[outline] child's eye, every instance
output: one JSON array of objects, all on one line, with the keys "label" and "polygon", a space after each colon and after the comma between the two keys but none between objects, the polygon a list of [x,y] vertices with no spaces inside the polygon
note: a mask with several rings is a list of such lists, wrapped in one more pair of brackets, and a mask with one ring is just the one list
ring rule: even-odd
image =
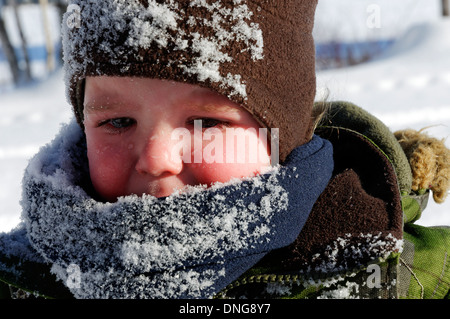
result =
[{"label": "child's eye", "polygon": [[109,124],[113,126],[115,128],[125,128],[130,126],[134,124],[136,122],[132,119],[128,118],[115,118],[117,119],[112,119]]},{"label": "child's eye", "polygon": [[206,118],[207,119],[202,119],[202,127],[205,128],[210,128],[225,124],[224,122],[216,119]]},{"label": "child's eye", "polygon": [[105,127],[114,131],[118,131],[126,129],[135,124],[137,122],[133,119],[124,117],[122,118],[116,118],[107,120],[100,123],[99,126],[105,126]]},{"label": "child's eye", "polygon": [[212,118],[197,118],[199,119],[191,120],[190,119],[189,124],[194,125],[195,125],[195,121],[201,121],[202,128],[204,129],[216,127],[220,128],[222,127],[226,127],[230,125],[230,123],[226,121]]}]

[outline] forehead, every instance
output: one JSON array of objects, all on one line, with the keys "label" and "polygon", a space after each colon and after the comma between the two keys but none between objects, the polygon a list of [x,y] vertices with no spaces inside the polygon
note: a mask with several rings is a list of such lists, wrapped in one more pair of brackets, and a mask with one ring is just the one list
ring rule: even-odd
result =
[{"label": "forehead", "polygon": [[241,106],[233,102],[226,97],[212,90],[196,85],[178,82],[147,78],[107,77],[88,77],[86,81],[84,101],[84,107],[86,112],[100,111],[106,111],[128,105],[145,104],[160,105],[175,104],[190,109],[198,109],[208,112],[218,111],[225,112],[245,112]]}]

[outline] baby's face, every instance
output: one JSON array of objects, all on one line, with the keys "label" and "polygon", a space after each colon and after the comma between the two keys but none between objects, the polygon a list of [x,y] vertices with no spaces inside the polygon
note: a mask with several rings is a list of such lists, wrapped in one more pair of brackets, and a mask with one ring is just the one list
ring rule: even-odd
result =
[{"label": "baby's face", "polygon": [[232,179],[249,177],[262,173],[270,167],[270,149],[265,132],[254,118],[245,110],[225,97],[205,88],[183,83],[144,78],[102,77],[91,77],[86,79],[84,110],[84,121],[87,144],[90,174],[94,188],[104,200],[115,201],[119,196],[148,194],[158,197],[168,196],[177,190],[181,190],[187,185],[210,185],[216,182],[226,182]]}]

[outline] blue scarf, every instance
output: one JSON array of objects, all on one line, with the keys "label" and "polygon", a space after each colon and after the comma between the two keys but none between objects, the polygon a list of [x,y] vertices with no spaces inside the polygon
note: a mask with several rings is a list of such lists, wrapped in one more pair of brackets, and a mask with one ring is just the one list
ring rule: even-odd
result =
[{"label": "blue scarf", "polygon": [[289,245],[296,239],[302,229],[315,202],[327,185],[333,171],[332,147],[329,142],[316,136],[308,143],[294,150],[283,164],[263,175],[242,180],[235,180],[207,188],[196,186],[164,198],[156,198],[150,195],[121,197],[116,203],[102,203],[91,197],[79,184],[86,171],[85,145],[82,132],[74,121],[62,129],[61,133],[32,159],[24,175],[23,217],[31,244],[46,261],[52,264],[52,272],[63,281],[76,298],[211,298],[254,265],[270,251]]}]

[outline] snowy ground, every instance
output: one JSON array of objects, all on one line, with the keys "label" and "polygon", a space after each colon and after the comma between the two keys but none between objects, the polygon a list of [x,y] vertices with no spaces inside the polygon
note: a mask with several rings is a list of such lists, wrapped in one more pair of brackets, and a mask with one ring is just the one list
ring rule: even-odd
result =
[{"label": "snowy ground", "polygon": [[38,151],[39,147],[49,142],[59,130],[60,123],[68,122],[72,114],[69,106],[65,101],[65,94],[62,73],[58,72],[42,83],[0,95],[0,109],[2,113],[0,120],[0,231],[7,231],[16,225],[19,221],[20,214],[21,178],[29,158]]},{"label": "snowy ground", "polygon": [[[353,102],[368,110],[379,117],[393,130],[409,127],[419,129],[432,125],[427,131],[436,137],[447,138],[450,134],[450,53],[450,37],[447,32],[450,28],[450,21],[431,18],[411,29],[408,23],[408,33],[398,37],[398,44],[375,61],[345,69],[318,72],[318,100],[328,92],[328,100],[345,100]],[[7,92],[0,93],[0,174],[0,231],[8,231],[19,222],[20,214],[21,178],[29,158],[38,151],[39,147],[50,141],[58,131],[61,123],[68,122],[72,115],[70,107],[66,102],[62,77],[62,73],[59,71],[40,83]],[[423,225],[450,225],[450,198],[447,203],[440,205],[435,204],[431,201],[428,209],[419,223]],[[403,28],[406,24],[391,19],[390,22],[403,27],[397,27],[396,32],[404,32]],[[430,1],[409,0],[413,4],[425,3],[424,8],[430,8]],[[366,12],[366,5],[361,7],[363,18],[376,11]],[[426,11],[416,8],[414,12],[421,13],[421,18],[427,16]],[[381,12],[387,12],[381,4],[393,2],[379,1]],[[383,15],[382,23],[388,23],[388,15]],[[323,0],[319,3],[319,10],[325,10],[320,5],[327,1]],[[339,5],[349,2],[342,0]],[[337,3],[331,0],[327,3]]]},{"label": "snowy ground", "polygon": [[[344,100],[352,102],[362,107],[378,117],[390,127],[393,131],[406,128],[412,128],[418,130],[429,126],[426,132],[435,137],[445,139],[450,136],[450,39],[448,32],[450,28],[450,20],[444,20],[431,23],[417,25],[407,31],[391,49],[382,56],[372,62],[344,69],[319,72],[318,77],[318,99],[328,96],[327,100]],[[422,218],[418,223],[424,225],[450,225],[450,198],[447,203],[437,205],[431,200]],[[450,149],[450,140],[446,139],[446,144]]]}]

